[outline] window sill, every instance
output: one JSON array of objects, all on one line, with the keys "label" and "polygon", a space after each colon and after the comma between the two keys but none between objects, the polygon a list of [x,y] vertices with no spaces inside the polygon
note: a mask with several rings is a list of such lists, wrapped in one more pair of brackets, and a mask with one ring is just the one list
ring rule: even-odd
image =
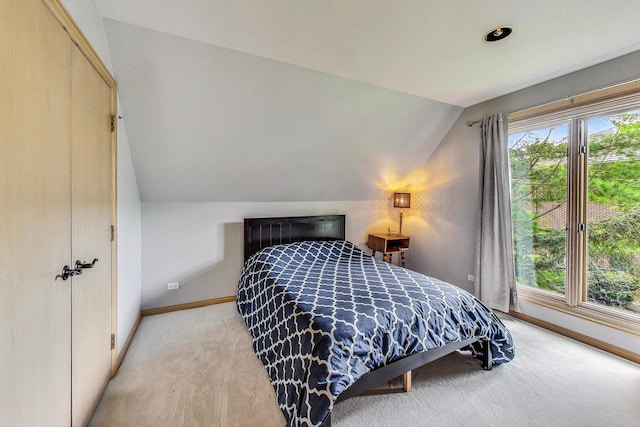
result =
[{"label": "window sill", "polygon": [[567,304],[564,295],[555,294],[526,286],[518,285],[517,289],[519,298],[524,301],[536,304],[587,320],[625,332],[640,336],[640,316],[638,316],[605,308],[592,303],[581,303],[576,307],[572,307]]}]

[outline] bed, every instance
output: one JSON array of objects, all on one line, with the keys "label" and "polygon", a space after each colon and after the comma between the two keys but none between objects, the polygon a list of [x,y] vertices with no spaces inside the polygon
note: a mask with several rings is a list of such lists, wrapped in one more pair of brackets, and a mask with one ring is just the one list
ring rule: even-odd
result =
[{"label": "bed", "polygon": [[345,239],[345,215],[324,216],[245,219],[245,264],[238,285],[237,307],[252,336],[254,350],[266,369],[277,396],[278,402],[289,426],[331,426],[331,410],[336,403],[347,399],[457,350],[469,350],[485,370],[509,361],[515,356],[512,336],[497,316],[481,302],[461,289],[433,278],[373,258]]}]

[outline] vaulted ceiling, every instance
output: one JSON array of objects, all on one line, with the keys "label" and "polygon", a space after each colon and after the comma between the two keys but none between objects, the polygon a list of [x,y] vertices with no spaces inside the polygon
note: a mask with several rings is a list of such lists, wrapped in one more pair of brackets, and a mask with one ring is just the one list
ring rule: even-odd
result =
[{"label": "vaulted ceiling", "polygon": [[[482,3],[465,0],[418,1],[366,0],[305,1],[297,0],[135,0],[94,0],[103,17],[142,201],[250,201],[365,200],[386,184],[383,177],[394,176],[401,182],[403,173],[424,163],[465,107],[640,49],[640,33],[637,29],[640,2],[633,0],[588,1],[584,0],[488,0]],[[482,41],[482,35],[492,28],[504,25],[514,26],[514,35],[493,45]]]}]

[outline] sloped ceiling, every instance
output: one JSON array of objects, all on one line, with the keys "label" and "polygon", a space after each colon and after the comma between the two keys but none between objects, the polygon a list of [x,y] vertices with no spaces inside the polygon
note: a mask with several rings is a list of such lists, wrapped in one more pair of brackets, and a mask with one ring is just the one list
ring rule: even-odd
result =
[{"label": "sloped ceiling", "polygon": [[[355,0],[343,1],[260,0],[244,1],[197,0],[94,0],[103,17],[142,201],[250,201],[367,200],[384,185],[384,176],[402,176],[422,165],[465,107],[639,49],[640,37],[635,17],[640,16],[640,2],[628,0],[590,1],[579,0],[549,1],[508,0],[386,1]],[[516,29],[511,37],[493,46],[483,42],[480,37],[493,27],[508,24]]]},{"label": "sloped ceiling", "polygon": [[253,201],[366,200],[374,197],[379,174],[394,168],[416,168],[428,158],[429,150],[439,142],[460,112],[461,108],[385,89],[151,30],[106,19],[106,28],[140,192],[143,201],[163,202],[178,201]]}]

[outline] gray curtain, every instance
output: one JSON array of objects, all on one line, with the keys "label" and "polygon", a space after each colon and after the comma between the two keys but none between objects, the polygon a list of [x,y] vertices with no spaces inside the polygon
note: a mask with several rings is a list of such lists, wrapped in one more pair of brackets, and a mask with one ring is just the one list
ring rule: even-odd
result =
[{"label": "gray curtain", "polygon": [[508,116],[504,114],[497,114],[481,120],[481,135],[482,149],[480,160],[479,194],[480,198],[480,215],[477,233],[475,276],[475,294],[488,306],[499,311],[508,312],[510,307],[518,308],[514,264],[512,232],[510,177],[508,146]]}]

